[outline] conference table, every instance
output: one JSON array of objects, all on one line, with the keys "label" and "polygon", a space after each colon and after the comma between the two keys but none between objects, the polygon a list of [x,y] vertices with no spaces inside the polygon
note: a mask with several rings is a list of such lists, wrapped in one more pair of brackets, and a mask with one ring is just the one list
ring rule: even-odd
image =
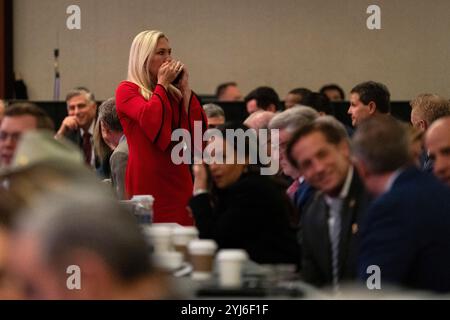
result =
[{"label": "conference table", "polygon": [[328,299],[328,295],[299,279],[298,274],[294,273],[291,266],[287,265],[260,265],[252,261],[246,261],[242,275],[242,286],[238,288],[223,288],[219,285],[217,268],[215,267],[210,279],[201,281],[197,280],[193,280],[189,273],[181,276],[172,276],[172,284],[179,295],[184,299],[272,299]]}]

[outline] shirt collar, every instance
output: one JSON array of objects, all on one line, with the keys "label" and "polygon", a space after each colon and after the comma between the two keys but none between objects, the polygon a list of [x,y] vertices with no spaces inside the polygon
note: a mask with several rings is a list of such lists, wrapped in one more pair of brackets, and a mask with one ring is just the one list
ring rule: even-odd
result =
[{"label": "shirt collar", "polygon": [[[89,127],[88,131],[91,136],[93,136],[94,132],[95,121],[93,120],[91,123],[90,127]],[[85,135],[84,134],[84,131],[81,127],[80,130],[81,136]]]},{"label": "shirt collar", "polygon": [[399,169],[398,169],[391,175],[386,184],[384,187],[384,189],[383,193],[385,193],[391,190],[392,187],[398,177],[403,171],[405,169],[401,168]]},{"label": "shirt collar", "polygon": [[354,170],[353,166],[350,166],[348,171],[347,174],[346,179],[340,193],[337,197],[331,197],[326,194],[324,196],[326,201],[328,205],[329,204],[337,200],[342,200],[346,198],[349,192],[351,184],[353,177]]},{"label": "shirt collar", "polygon": [[339,193],[339,198],[344,199],[346,198],[349,192],[351,184],[353,177],[354,170],[353,166],[350,166],[348,171],[346,179],[343,187],[342,188],[340,195]]}]

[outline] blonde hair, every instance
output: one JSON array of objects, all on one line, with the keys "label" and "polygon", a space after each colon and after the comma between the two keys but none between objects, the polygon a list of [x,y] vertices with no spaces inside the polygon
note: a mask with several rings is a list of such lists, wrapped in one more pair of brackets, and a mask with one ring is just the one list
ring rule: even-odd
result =
[{"label": "blonde hair", "polygon": [[410,102],[411,109],[417,116],[423,120],[425,120],[428,126],[432,124],[436,120],[445,116],[450,115],[450,103],[447,99],[435,94],[425,93],[419,95]]},{"label": "blonde hair", "polygon": [[[161,31],[153,30],[148,30],[139,33],[133,40],[130,51],[128,69],[128,75],[127,79],[140,87],[140,92],[145,99],[150,99],[153,93],[156,83],[153,83],[149,72],[150,61],[155,52],[159,38],[167,38]],[[168,89],[169,93],[176,97],[181,97],[180,91],[171,84]]]}]

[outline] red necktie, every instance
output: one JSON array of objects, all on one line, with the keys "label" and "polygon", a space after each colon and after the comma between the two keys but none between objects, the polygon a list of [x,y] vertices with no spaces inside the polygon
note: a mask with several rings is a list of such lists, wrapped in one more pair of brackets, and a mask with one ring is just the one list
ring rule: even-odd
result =
[{"label": "red necktie", "polygon": [[83,136],[83,151],[85,159],[86,164],[90,165],[91,163],[92,151],[91,138],[90,140],[91,135],[89,132],[85,132]]},{"label": "red necktie", "polygon": [[299,178],[295,179],[293,183],[289,186],[286,192],[287,192],[288,196],[292,199],[294,199],[295,192],[297,191],[300,185]]}]

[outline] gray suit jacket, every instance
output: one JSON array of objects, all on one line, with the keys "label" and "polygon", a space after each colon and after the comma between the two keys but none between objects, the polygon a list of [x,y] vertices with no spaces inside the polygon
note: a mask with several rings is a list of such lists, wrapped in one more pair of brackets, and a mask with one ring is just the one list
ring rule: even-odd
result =
[{"label": "gray suit jacket", "polygon": [[123,200],[126,199],[125,184],[126,169],[127,165],[128,157],[128,147],[127,143],[126,138],[123,138],[112,154],[110,158],[111,176],[111,181],[116,194],[119,200]]}]

